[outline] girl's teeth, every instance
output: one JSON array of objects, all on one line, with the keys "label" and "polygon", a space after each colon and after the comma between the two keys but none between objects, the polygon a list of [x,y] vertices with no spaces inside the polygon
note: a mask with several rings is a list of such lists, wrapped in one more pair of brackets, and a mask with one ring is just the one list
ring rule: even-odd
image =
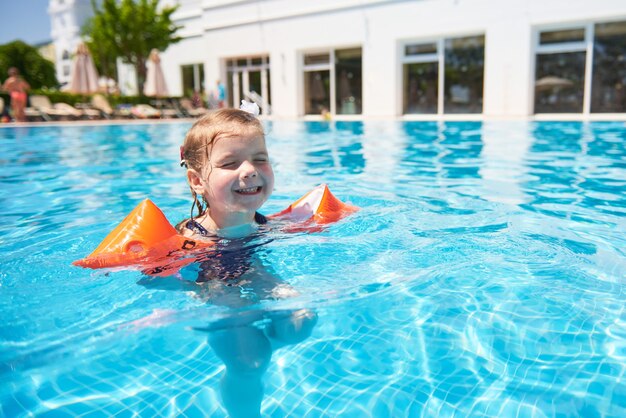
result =
[{"label": "girl's teeth", "polygon": [[256,187],[250,187],[252,188],[239,189],[238,192],[241,193],[253,193],[255,192],[260,188]]}]

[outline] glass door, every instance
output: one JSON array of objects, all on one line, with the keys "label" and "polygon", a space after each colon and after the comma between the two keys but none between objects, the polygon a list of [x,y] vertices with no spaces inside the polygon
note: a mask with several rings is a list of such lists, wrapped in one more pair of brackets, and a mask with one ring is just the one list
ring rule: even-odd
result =
[{"label": "glass door", "polygon": [[269,57],[250,57],[236,60],[230,60],[227,62],[228,78],[229,81],[228,88],[229,103],[231,107],[240,108],[241,100],[245,100],[256,103],[259,107],[262,114],[271,114],[270,99],[269,68]]}]

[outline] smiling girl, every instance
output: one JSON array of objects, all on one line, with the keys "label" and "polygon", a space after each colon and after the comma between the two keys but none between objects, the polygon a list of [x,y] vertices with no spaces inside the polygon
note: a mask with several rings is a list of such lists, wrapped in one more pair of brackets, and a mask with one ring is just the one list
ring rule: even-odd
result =
[{"label": "smiling girl", "polygon": [[[275,299],[298,295],[295,291],[270,273],[261,265],[255,265],[254,254],[260,245],[251,245],[258,225],[267,223],[267,219],[257,211],[271,195],[274,184],[274,176],[266,146],[263,126],[252,112],[234,109],[222,109],[200,118],[188,132],[181,150],[181,164],[187,168],[187,179],[193,198],[190,217],[176,227],[185,236],[215,240],[216,246],[200,264],[200,271],[195,283],[202,284],[200,293],[213,303],[238,308],[255,303],[262,299]],[[225,364],[225,369],[220,386],[223,404],[230,417],[260,417],[263,388],[262,378],[270,362],[273,350],[279,347],[299,342],[310,336],[318,316],[308,309],[289,311],[265,312],[255,308],[225,319],[212,327],[208,342]],[[266,324],[259,328],[258,323]]]},{"label": "smiling girl", "polygon": [[[265,137],[262,124],[253,114],[243,110],[233,109],[222,109],[204,116],[195,123],[187,134],[181,150],[181,164],[187,168],[187,179],[193,198],[190,218],[180,223],[177,228],[185,236],[206,237],[224,237],[229,238],[245,236],[254,231],[257,225],[267,223],[266,218],[257,211],[271,195],[274,184],[274,177],[265,142]],[[194,208],[198,209],[194,217]]]}]

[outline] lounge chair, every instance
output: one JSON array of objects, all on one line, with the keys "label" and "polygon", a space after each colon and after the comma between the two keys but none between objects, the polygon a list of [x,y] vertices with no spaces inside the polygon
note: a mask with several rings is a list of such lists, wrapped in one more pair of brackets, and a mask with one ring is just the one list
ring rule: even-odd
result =
[{"label": "lounge chair", "polygon": [[41,112],[32,105],[32,96],[30,96],[28,100],[29,100],[29,106],[28,106],[24,109],[25,115],[28,121],[46,121],[51,119],[46,115]]},{"label": "lounge chair", "polygon": [[47,96],[39,95],[32,95],[30,99],[31,106],[38,111],[39,111],[44,120],[75,120],[84,116],[90,118],[99,117],[99,112],[87,109],[83,110],[80,110],[66,103],[58,103],[52,104]]},{"label": "lounge chair", "polygon": [[99,94],[95,94],[91,99],[90,103],[93,108],[99,111],[103,117],[107,119],[111,119],[114,115],[114,110],[110,105],[108,101],[103,95]]},{"label": "lounge chair", "polygon": [[121,106],[116,109],[113,109],[108,100],[104,95],[100,94],[95,94],[91,100],[91,108],[98,110],[101,114],[101,116],[107,119],[116,118],[132,118],[131,110],[130,106]]},{"label": "lounge chair", "polygon": [[155,108],[147,104],[141,104],[131,107],[131,114],[136,118],[140,119],[161,118],[161,112]]},{"label": "lounge chair", "polygon": [[154,107],[161,113],[161,117],[166,118],[180,118],[185,116],[184,114],[177,104],[172,102],[172,100],[164,99],[158,99],[151,102]]},{"label": "lounge chair", "polygon": [[203,107],[197,107],[199,108],[194,107],[192,101],[187,98],[181,98],[179,101],[180,105],[187,116],[192,117],[198,117],[202,116],[208,112],[209,110]]}]

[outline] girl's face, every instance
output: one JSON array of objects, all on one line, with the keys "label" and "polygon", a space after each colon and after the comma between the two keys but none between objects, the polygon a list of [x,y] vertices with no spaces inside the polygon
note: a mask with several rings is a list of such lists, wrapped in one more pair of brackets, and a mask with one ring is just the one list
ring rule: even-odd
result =
[{"label": "girl's face", "polygon": [[200,177],[202,194],[209,204],[210,216],[219,229],[244,223],[250,223],[254,218],[254,213],[262,206],[272,193],[274,184],[274,176],[263,136],[254,132],[217,139],[209,150],[210,161],[206,164]]}]

